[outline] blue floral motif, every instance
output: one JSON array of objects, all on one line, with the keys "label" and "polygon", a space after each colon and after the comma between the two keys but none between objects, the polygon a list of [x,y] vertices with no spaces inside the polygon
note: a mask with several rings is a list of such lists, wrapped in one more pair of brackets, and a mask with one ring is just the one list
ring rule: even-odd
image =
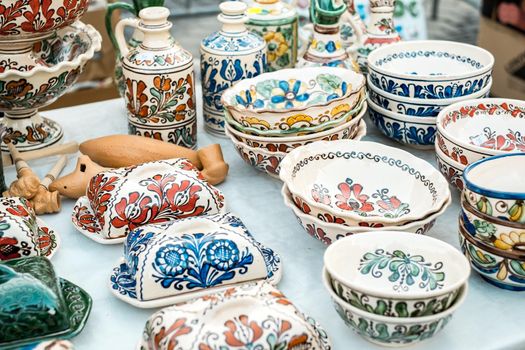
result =
[{"label": "blue floral motif", "polygon": [[206,251],[206,255],[208,260],[212,266],[221,271],[226,271],[232,268],[236,264],[238,263],[239,257],[239,251],[235,243],[229,240],[223,239],[219,239],[221,240],[216,240],[209,245]]},{"label": "blue floral motif", "polygon": [[279,255],[275,254],[273,250],[265,247],[261,247],[261,251],[264,258],[267,269],[267,274],[268,278],[270,278],[274,276],[275,272],[279,270],[281,261]]},{"label": "blue floral motif", "polygon": [[[304,87],[302,88],[303,83],[299,80],[292,81],[288,82],[283,80],[284,81],[279,81],[278,85],[281,92],[277,95],[273,95],[271,98],[271,102],[275,104],[280,104],[284,102],[285,108],[294,108],[294,101],[303,102],[307,101],[310,96],[307,92],[303,92],[302,90],[306,90]],[[289,85],[292,84],[292,86]]]},{"label": "blue floral motif", "polygon": [[422,117],[434,117],[438,115],[441,109],[441,106],[430,106],[430,105],[423,107],[424,106],[416,107],[408,107],[405,103],[393,100],[390,100],[376,93],[372,90],[369,90],[369,95],[371,100],[378,105],[385,109],[402,114],[409,116]]},{"label": "blue floral motif", "polygon": [[259,48],[265,44],[262,38],[252,33],[247,33],[247,35],[239,36],[226,36],[219,32],[215,32],[206,38],[202,41],[202,45],[206,48],[214,50],[229,52],[234,52],[247,51]]},{"label": "blue floral motif", "polygon": [[253,107],[254,108],[262,108],[264,105],[264,101],[260,99],[256,98],[256,92],[253,88],[248,90],[240,91],[239,95],[235,96],[237,103],[247,108]]},{"label": "blue floral motif", "polygon": [[127,295],[132,298],[136,298],[136,284],[135,275],[130,273],[128,266],[124,262],[117,267],[113,271],[113,273],[110,278],[111,285],[113,289],[118,291],[121,295]]},{"label": "blue floral motif", "polygon": [[[158,252],[157,252],[154,266],[158,267],[158,270],[164,274],[165,276],[174,277],[183,273],[188,267],[188,263],[189,255],[186,248],[183,244],[169,244],[160,248]],[[162,285],[166,288],[167,286]]]}]

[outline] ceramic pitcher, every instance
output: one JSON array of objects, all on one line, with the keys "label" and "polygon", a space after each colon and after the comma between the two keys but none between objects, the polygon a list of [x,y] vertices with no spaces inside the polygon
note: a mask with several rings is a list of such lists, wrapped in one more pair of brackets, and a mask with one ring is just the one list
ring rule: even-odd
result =
[{"label": "ceramic pitcher", "polygon": [[359,15],[356,10],[354,0],[346,0],[347,10],[341,17],[340,24],[340,30],[342,42],[344,47],[351,52],[355,52],[361,43],[362,39],[366,32],[366,27],[364,23]]},{"label": "ceramic pitcher", "polygon": [[[139,12],[139,19],[123,19],[117,24],[115,32],[117,41],[122,57],[123,77],[126,85],[125,96],[128,112],[129,130],[130,134],[140,135],[173,143],[184,147],[195,148],[197,128],[196,118],[193,61],[192,54],[176,44],[170,33],[171,24],[168,20],[169,10],[163,7],[148,7]],[[142,31],[144,36],[142,42],[137,48],[129,48],[124,37],[124,30],[127,25]]]},{"label": "ceramic pitcher", "polygon": [[247,13],[249,18],[247,25],[249,30],[263,37],[267,44],[267,71],[272,71],[294,67],[297,59],[298,41],[298,14],[294,7],[279,0],[245,0],[249,7]]},{"label": "ceramic pitcher", "polygon": [[254,77],[264,72],[264,68],[266,64],[266,44],[262,37],[247,30],[245,23],[247,19],[245,12],[247,8],[246,3],[234,1],[228,1],[220,4],[221,13],[217,18],[222,24],[221,31],[213,33],[204,39],[201,43],[201,77],[203,96],[203,111],[206,130],[217,135],[224,135],[224,116],[221,101],[222,92],[240,80]]}]

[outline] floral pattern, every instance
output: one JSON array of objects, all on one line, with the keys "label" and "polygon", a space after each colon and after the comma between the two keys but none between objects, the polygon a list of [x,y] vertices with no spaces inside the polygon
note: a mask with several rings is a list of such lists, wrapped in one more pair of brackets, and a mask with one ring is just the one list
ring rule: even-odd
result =
[{"label": "floral pattern", "polygon": [[500,134],[490,128],[492,127],[485,127],[482,134],[469,137],[470,144],[477,146],[493,150],[498,150],[508,152],[525,152],[525,135],[522,135],[520,131],[508,129],[508,132]]},{"label": "floral pattern", "polygon": [[271,102],[276,108],[281,109],[285,109],[304,106],[304,102],[308,100],[310,96],[307,92],[307,87],[299,80],[292,79],[288,81],[279,81],[278,88],[273,89],[271,96]]}]

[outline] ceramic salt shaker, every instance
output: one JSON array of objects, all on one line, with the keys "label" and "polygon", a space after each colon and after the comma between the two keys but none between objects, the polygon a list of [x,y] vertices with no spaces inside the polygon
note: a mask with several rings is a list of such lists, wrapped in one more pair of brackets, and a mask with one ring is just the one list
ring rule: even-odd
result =
[{"label": "ceramic salt shaker", "polygon": [[[193,60],[192,55],[176,43],[170,33],[171,24],[168,20],[169,10],[164,7],[149,7],[139,11],[139,19],[130,18],[121,20],[116,26],[115,33],[117,41],[122,57],[122,72],[126,87],[125,92],[125,99],[128,111],[129,133],[157,139],[190,148],[196,148],[197,123],[196,118]],[[126,25],[135,28],[144,33],[142,43],[135,48],[128,48],[124,35]]]},{"label": "ceramic salt shaker", "polygon": [[267,44],[267,71],[274,71],[287,68],[292,68],[296,65],[298,45],[298,15],[296,9],[291,5],[279,0],[245,0],[249,7],[247,11],[249,19],[247,26],[249,30],[263,37]]},{"label": "ceramic salt shaker", "polygon": [[218,32],[212,33],[201,42],[201,77],[203,96],[203,112],[206,131],[217,135],[224,136],[224,121],[223,108],[221,101],[222,92],[240,80],[254,77],[264,72],[266,61],[266,44],[262,37],[247,30],[245,23],[248,19],[245,14],[247,6],[244,2],[228,1],[220,4],[220,9],[222,13],[218,15],[218,19],[222,24],[222,29]]}]

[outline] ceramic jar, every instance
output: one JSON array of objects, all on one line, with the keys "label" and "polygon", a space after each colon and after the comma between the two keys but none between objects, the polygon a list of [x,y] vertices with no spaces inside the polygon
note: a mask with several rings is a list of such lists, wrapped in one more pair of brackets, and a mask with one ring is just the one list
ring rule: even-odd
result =
[{"label": "ceramic jar", "polygon": [[280,0],[248,0],[247,2],[249,7],[247,12],[249,19],[247,26],[250,31],[263,37],[267,44],[267,71],[273,71],[288,68],[293,68],[297,60],[298,42],[298,16],[295,8]]},{"label": "ceramic jar", "polygon": [[[189,148],[195,148],[197,127],[194,88],[193,57],[189,52],[176,44],[170,33],[171,24],[168,20],[169,10],[163,7],[148,7],[139,12],[140,19],[123,19],[117,24],[115,32],[118,45],[122,55],[123,77],[126,85],[125,98],[128,112],[129,130],[130,134],[140,135],[165,141]],[[128,48],[124,35],[125,26],[131,26],[143,32],[144,36],[142,44],[135,48]]]},{"label": "ceramic jar", "polygon": [[244,13],[247,7],[245,3],[228,1],[219,5],[222,12],[217,18],[223,25],[221,31],[213,33],[204,39],[201,44],[201,77],[203,96],[203,113],[206,130],[214,134],[224,136],[224,121],[223,106],[221,102],[222,92],[243,79],[252,78],[264,72],[264,68],[266,64],[266,43],[260,36],[247,30],[245,24],[247,18]]},{"label": "ceramic jar", "polygon": [[363,37],[366,33],[366,27],[363,21],[357,12],[355,8],[354,0],[346,0],[347,10],[341,17],[340,24],[340,33],[343,45],[346,48],[352,52],[357,49],[360,44]]}]

